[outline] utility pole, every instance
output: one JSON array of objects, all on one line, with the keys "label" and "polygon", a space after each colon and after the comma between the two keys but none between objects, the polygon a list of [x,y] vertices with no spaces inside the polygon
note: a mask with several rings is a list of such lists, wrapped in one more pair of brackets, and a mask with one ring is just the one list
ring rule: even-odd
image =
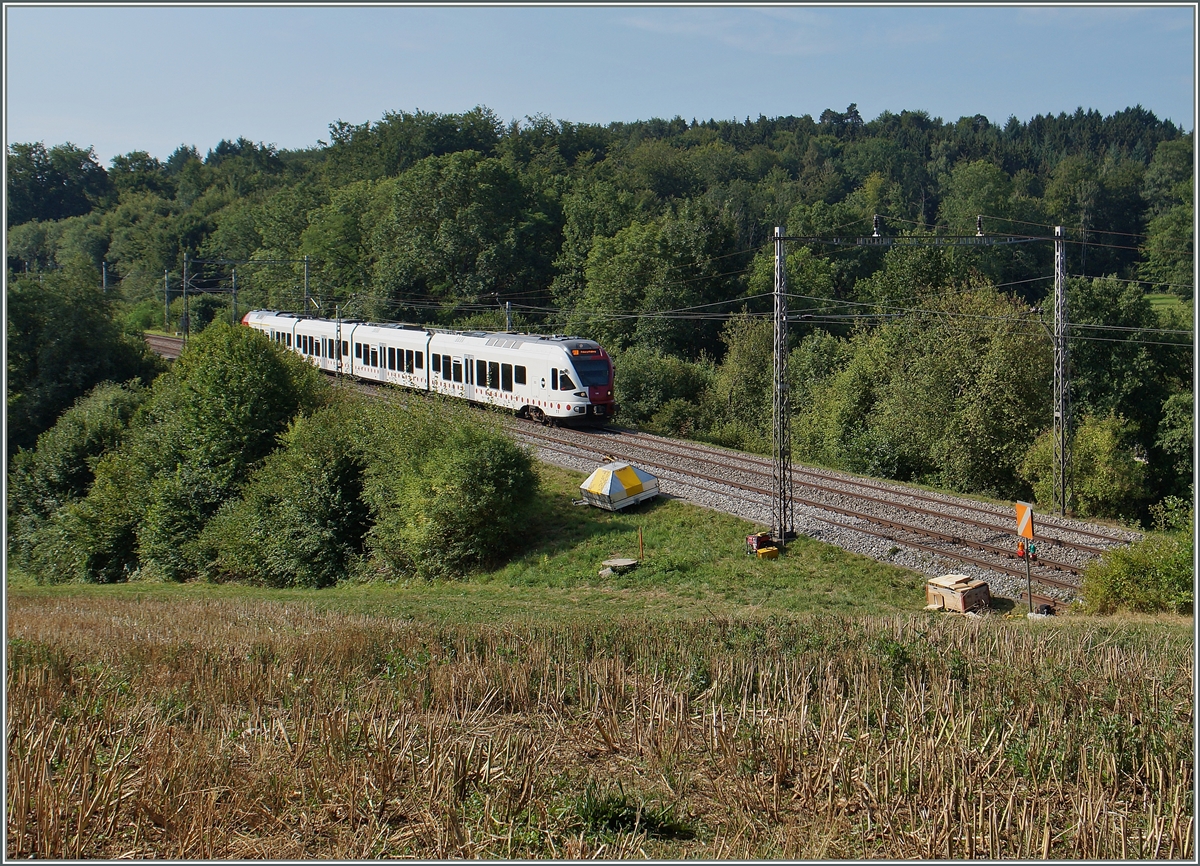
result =
[{"label": "utility pole", "polygon": [[183,264],[182,279],[183,317],[182,326],[184,343],[186,344],[189,336],[189,325],[187,287],[187,269],[188,259],[186,253]]},{"label": "utility pole", "polygon": [[236,326],[238,321],[237,310],[237,293],[236,268],[232,268],[232,277],[231,292],[232,296],[231,313],[232,319],[231,324]]},{"label": "utility pole", "polygon": [[1069,323],[1066,280],[1065,238],[1063,226],[1055,226],[1054,231],[1055,258],[1054,287],[1055,291],[1053,343],[1054,347],[1053,396],[1054,456],[1055,460],[1054,477],[1054,498],[1061,515],[1065,516],[1069,498],[1069,483],[1068,468],[1070,457],[1070,393],[1068,341]]},{"label": "utility pole", "polygon": [[772,505],[772,535],[781,549],[785,549],[789,536],[794,537],[794,509],[793,498],[794,488],[791,475],[790,408],[788,390],[787,365],[788,344],[787,333],[786,274],[784,241],[785,229],[777,226],[775,232],[774,329],[773,465],[774,499]]},{"label": "utility pole", "polygon": [[164,269],[164,332],[169,333],[169,271]]},{"label": "utility pole", "polygon": [[512,333],[511,303],[510,301],[505,301],[506,325],[506,332]]},{"label": "utility pole", "polygon": [[107,262],[103,260],[102,265],[102,290],[106,295],[107,291]]},{"label": "utility pole", "polygon": [[306,254],[303,259],[304,267],[304,297],[303,312],[307,315],[309,296],[309,258]]}]

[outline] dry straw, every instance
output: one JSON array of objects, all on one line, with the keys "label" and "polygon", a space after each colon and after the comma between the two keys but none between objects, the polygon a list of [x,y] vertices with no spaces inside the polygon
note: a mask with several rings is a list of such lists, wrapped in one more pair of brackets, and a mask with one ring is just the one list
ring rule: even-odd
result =
[{"label": "dry straw", "polygon": [[65,598],[9,601],[7,857],[337,858],[418,857],[1003,858],[1193,858],[1191,641],[1181,629],[1060,623],[1052,627],[919,616],[852,620],[479,626],[418,624],[266,603]]}]

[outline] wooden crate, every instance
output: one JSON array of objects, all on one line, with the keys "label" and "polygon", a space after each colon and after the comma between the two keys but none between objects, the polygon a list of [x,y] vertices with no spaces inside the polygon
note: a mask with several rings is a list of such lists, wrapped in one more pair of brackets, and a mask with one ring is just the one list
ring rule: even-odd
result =
[{"label": "wooden crate", "polygon": [[929,579],[926,585],[927,608],[942,609],[962,613],[982,607],[987,607],[990,603],[990,587],[985,581],[973,579],[966,575],[956,574],[950,574]]}]

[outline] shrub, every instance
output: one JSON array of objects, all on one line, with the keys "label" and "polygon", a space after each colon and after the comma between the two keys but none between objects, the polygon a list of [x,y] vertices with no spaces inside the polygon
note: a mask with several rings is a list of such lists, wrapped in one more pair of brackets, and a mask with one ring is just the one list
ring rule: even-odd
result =
[{"label": "shrub", "polygon": [[140,332],[162,327],[164,313],[162,304],[153,298],[149,298],[138,302],[129,309],[125,316],[124,324],[128,331]]},{"label": "shrub", "polygon": [[620,422],[636,426],[647,423],[671,400],[681,400],[696,404],[712,376],[712,366],[705,362],[690,362],[641,347],[633,347],[614,357],[615,375],[614,380],[615,400],[620,405]]},{"label": "shrub", "polygon": [[1194,597],[1193,538],[1189,532],[1150,535],[1142,541],[1126,547],[1114,549],[1086,567],[1083,578],[1083,592],[1089,610],[1096,613],[1111,613],[1121,609],[1143,612],[1159,612],[1166,611],[1187,614],[1193,611]]},{"label": "shrub", "polygon": [[458,576],[473,567],[494,563],[525,542],[522,529],[538,483],[530,454],[497,428],[469,416],[467,408],[442,402],[428,406],[411,403],[400,412],[394,404],[384,403],[369,406],[367,435],[372,445],[364,492],[375,522],[368,535],[368,548],[381,566],[394,574],[411,574],[426,578]]},{"label": "shrub", "polygon": [[370,524],[369,510],[362,496],[362,478],[366,465],[362,427],[363,406],[357,399],[349,398],[295,421],[282,440],[282,447],[267,458],[248,483],[240,499],[228,502],[207,525],[199,540],[209,563],[209,576],[280,586],[326,587],[346,576],[354,560],[363,552],[365,534]]},{"label": "shrub", "polygon": [[103,381],[125,381],[137,377],[147,384],[164,369],[161,360],[151,354],[143,341],[125,334],[113,317],[112,297],[101,292],[99,273],[85,263],[74,262],[45,276],[44,281],[27,276],[12,280],[7,291],[7,438],[9,453],[34,446],[39,435],[53,426],[58,417],[86,393]]},{"label": "shrub", "polygon": [[[1073,437],[1071,452],[1071,491],[1075,514],[1085,517],[1129,517],[1135,514],[1145,498],[1145,467],[1135,457],[1129,443],[1133,430],[1132,425],[1119,416],[1098,417],[1089,415],[1083,418]],[[1036,501],[1044,506],[1053,502],[1053,485],[1055,472],[1053,430],[1042,434],[1029,449],[1020,467],[1020,474],[1033,488]]]},{"label": "shrub", "polygon": [[10,520],[15,516],[25,514],[48,517],[68,501],[85,495],[93,477],[92,462],[101,454],[119,443],[135,411],[143,402],[147,393],[136,379],[122,385],[103,383],[82,397],[58,419],[54,426],[40,435],[34,449],[20,451],[14,456],[8,479],[8,505]]},{"label": "shrub", "polygon": [[30,568],[34,549],[60,534],[46,526],[62,508],[86,495],[93,480],[93,464],[100,455],[120,443],[136,410],[148,394],[135,379],[123,386],[110,383],[101,384],[79,400],[61,416],[54,426],[40,435],[34,449],[16,453],[8,478],[9,550],[18,562]]},{"label": "shrub", "polygon": [[105,582],[118,580],[147,564],[156,575],[177,580],[196,575],[204,564],[195,542],[205,523],[226,500],[234,496],[251,471],[276,447],[278,437],[298,412],[316,407],[324,398],[324,384],[314,369],[250,329],[216,323],[193,339],[169,372],[156,381],[150,397],[119,448],[103,455],[95,465],[95,481],[86,497],[65,510],[54,537],[58,542],[47,546],[38,562],[70,577]]}]

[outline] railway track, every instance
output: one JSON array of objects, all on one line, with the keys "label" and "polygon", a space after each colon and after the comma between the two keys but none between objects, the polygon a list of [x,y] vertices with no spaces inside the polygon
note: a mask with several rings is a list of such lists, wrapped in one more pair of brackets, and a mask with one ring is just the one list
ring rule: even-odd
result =
[{"label": "railway track", "polygon": [[180,355],[184,343],[183,338],[163,335],[145,333],[143,336],[147,344],[152,351],[165,358],[174,359]]},{"label": "railway track", "polygon": [[[953,568],[990,581],[996,594],[1025,599],[1025,563],[1015,555],[1015,514],[1004,508],[934,492],[863,479],[832,471],[797,466],[793,471],[798,530],[849,550],[936,575]],[[616,428],[585,432],[559,428],[539,428],[527,422],[514,421],[513,432],[547,454],[546,460],[585,469],[606,458],[624,459],[644,467],[666,481],[663,491],[769,525],[772,493],[771,462],[758,456]],[[1079,577],[1087,563],[1111,548],[1140,538],[1138,533],[1087,524],[1040,513],[1037,518],[1039,556],[1032,565],[1031,577],[1049,596],[1035,592],[1033,602],[1058,604],[1079,596]]]},{"label": "railway track", "polygon": [[[1014,517],[1013,512],[944,495],[932,494],[906,488],[848,477],[843,474],[793,466],[792,476],[794,483],[819,489],[829,489],[820,482],[835,478],[839,484],[849,487],[880,492],[890,496],[951,507],[957,510],[991,517],[990,522],[959,516],[956,520],[1003,533],[1008,532]],[[1062,545],[1097,555],[1102,554],[1107,548],[1068,540],[1065,536],[1072,535],[1096,539],[1111,544],[1128,542],[1130,533],[1119,534],[1102,532],[1083,527],[1054,525],[1052,516],[1038,515],[1039,541]],[[720,455],[723,461],[731,459],[754,468],[750,470],[763,477],[771,477],[773,463],[767,459],[743,453],[720,450],[710,446],[699,446],[676,440],[667,440],[676,451],[695,454],[702,462],[713,463],[718,462],[713,455]],[[612,432],[642,440],[653,440],[659,437],[619,428],[607,428]],[[911,511],[936,515],[940,511],[908,506]],[[869,495],[861,498],[873,501],[885,502]],[[1048,536],[1044,534],[1048,529],[1055,534]]]}]

